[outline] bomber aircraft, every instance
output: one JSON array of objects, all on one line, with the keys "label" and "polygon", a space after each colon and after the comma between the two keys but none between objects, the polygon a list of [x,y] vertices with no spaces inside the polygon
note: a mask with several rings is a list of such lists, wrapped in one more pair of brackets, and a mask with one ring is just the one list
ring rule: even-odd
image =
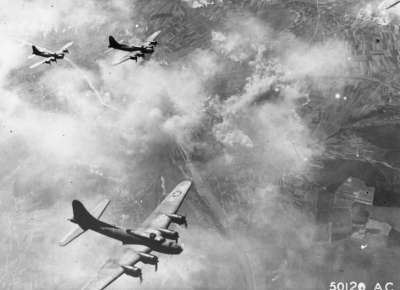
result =
[{"label": "bomber aircraft", "polygon": [[148,54],[150,55],[154,53],[154,48],[159,42],[155,40],[162,31],[156,31],[147,38],[142,44],[138,45],[123,44],[116,41],[113,36],[109,36],[109,48],[119,50],[130,52],[129,53],[113,64],[116,65],[124,62],[131,59],[137,62],[139,58],[144,58]]},{"label": "bomber aircraft", "polygon": [[98,220],[101,216],[110,202],[108,199],[104,200],[93,210],[91,214],[86,210],[82,203],[77,200],[72,201],[73,213],[73,218],[68,220],[78,225],[59,242],[60,246],[64,246],[68,244],[87,230],[91,230],[120,241],[122,242],[121,251],[117,254],[109,259],[98,272],[96,277],[88,282],[83,289],[104,289],[122,275],[126,274],[130,276],[137,277],[142,281],[142,270],[135,265],[139,262],[154,265],[157,272],[158,257],[149,253],[155,251],[168,254],[179,254],[183,251],[182,246],[178,244],[179,235],[177,231],[167,229],[171,223],[187,226],[186,216],[176,214],[191,186],[192,182],[187,180],[180,183],[174,188],[142,224],[136,230],[123,228]]},{"label": "bomber aircraft", "polygon": [[51,64],[51,62],[57,62],[57,59],[63,59],[65,55],[65,54],[69,53],[68,47],[69,48],[73,43],[74,42],[69,42],[57,51],[53,51],[33,45],[32,46],[32,54],[27,58],[33,58],[31,57],[37,56],[44,57],[45,59],[30,66],[31,69],[36,67],[42,64]]}]

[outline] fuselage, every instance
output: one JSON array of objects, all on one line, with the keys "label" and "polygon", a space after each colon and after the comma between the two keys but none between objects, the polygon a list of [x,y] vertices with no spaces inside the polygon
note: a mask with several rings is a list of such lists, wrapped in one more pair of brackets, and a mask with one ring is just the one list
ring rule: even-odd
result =
[{"label": "fuselage", "polygon": [[114,48],[124,51],[132,52],[139,51],[143,53],[145,53],[149,54],[154,52],[154,48],[151,46],[145,47],[147,46],[132,46],[124,44],[121,44],[117,47]]},{"label": "fuselage", "polygon": [[182,248],[177,242],[163,238],[164,237],[158,236],[152,238],[144,233],[140,233],[127,229],[122,228],[99,221],[97,225],[90,226],[88,229],[92,230],[101,234],[112,238],[120,241],[124,244],[136,244],[148,246],[150,248],[161,253],[172,254],[178,254],[182,252]]},{"label": "fuselage", "polygon": [[52,57],[56,59],[63,59],[65,55],[65,53],[56,53],[40,51],[35,53],[33,54],[35,54],[42,57],[49,58],[47,57]]}]

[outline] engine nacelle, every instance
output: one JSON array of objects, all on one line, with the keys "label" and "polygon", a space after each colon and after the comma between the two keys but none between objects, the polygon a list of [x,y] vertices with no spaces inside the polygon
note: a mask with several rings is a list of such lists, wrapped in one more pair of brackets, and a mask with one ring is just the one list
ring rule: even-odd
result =
[{"label": "engine nacelle", "polygon": [[139,252],[141,262],[145,263],[146,264],[156,265],[158,262],[159,261],[157,256],[146,253]]},{"label": "engine nacelle", "polygon": [[129,275],[133,277],[139,277],[142,282],[142,270],[140,268],[133,266],[125,265],[121,265],[121,266],[123,269],[125,274]]},{"label": "engine nacelle", "polygon": [[158,229],[158,230],[162,236],[168,239],[171,239],[177,241],[179,237],[179,233],[177,231],[166,229],[161,229],[162,228]]},{"label": "engine nacelle", "polygon": [[170,221],[179,225],[185,225],[187,228],[187,222],[186,217],[181,215],[175,214],[165,214],[172,220]]},{"label": "engine nacelle", "polygon": [[127,229],[126,232],[131,235],[140,237],[145,238],[149,238],[157,242],[161,243],[165,241],[165,238],[162,236],[158,235],[155,233],[153,233],[153,232],[148,235],[140,232],[136,232],[130,229]]},{"label": "engine nacelle", "polygon": [[153,232],[149,234],[149,238],[157,242],[162,243],[165,241],[165,238],[162,236],[156,234],[156,233]]},{"label": "engine nacelle", "polygon": [[155,265],[155,271],[157,271],[159,261],[157,256],[146,253],[138,252],[138,253],[140,256],[140,261],[145,264]]}]

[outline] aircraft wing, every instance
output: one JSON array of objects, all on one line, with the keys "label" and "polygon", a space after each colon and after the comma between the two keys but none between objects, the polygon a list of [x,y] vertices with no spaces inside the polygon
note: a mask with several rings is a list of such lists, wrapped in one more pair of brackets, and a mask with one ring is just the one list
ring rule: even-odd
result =
[{"label": "aircraft wing", "polygon": [[132,54],[130,54],[123,56],[123,57],[116,61],[111,64],[113,65],[118,65],[129,60],[131,55]]},{"label": "aircraft wing", "polygon": [[[98,272],[96,277],[90,281],[84,286],[83,290],[100,290],[104,289],[125,273],[122,266],[133,266],[140,261],[140,253],[148,253],[152,251],[152,249],[146,246],[140,245],[122,245],[122,253],[116,255],[116,257],[107,260],[103,267]],[[166,197],[150,215],[142,224],[139,231],[145,231],[146,229],[159,228],[167,228],[172,220],[164,214],[173,214],[177,212],[188,192],[193,182],[187,180],[178,184]]]},{"label": "aircraft wing", "polygon": [[40,66],[40,65],[45,63],[49,61],[52,61],[53,57],[50,57],[46,58],[41,61],[34,64],[29,67],[30,68],[32,69],[37,67]]},{"label": "aircraft wing", "polygon": [[57,51],[57,53],[61,53],[66,49],[70,47],[73,43],[72,41],[70,42],[69,42],[66,44],[61,48]]},{"label": "aircraft wing", "polygon": [[396,1],[390,5],[385,8],[388,9],[389,9],[399,4],[400,2],[400,1]]},{"label": "aircraft wing", "polygon": [[159,30],[155,32],[148,37],[147,38],[144,42],[145,45],[147,45],[151,42],[155,40],[161,32],[161,30]]},{"label": "aircraft wing", "polygon": [[137,253],[148,253],[152,250],[147,246],[135,245],[124,245],[122,251],[119,257],[113,258],[108,259],[98,272],[96,276],[85,285],[81,290],[100,290],[104,289],[112,283],[121,276],[125,272],[121,265],[128,266],[133,266],[140,261],[140,255]]},{"label": "aircraft wing", "polygon": [[140,53],[138,52],[134,52],[130,53],[124,56],[118,60],[112,63],[113,66],[118,65],[131,59],[131,57],[133,57]]},{"label": "aircraft wing", "polygon": [[193,182],[187,180],[178,184],[167,196],[158,206],[152,213],[142,224],[140,228],[143,230],[150,228],[167,228],[172,220],[164,214],[172,214],[176,213],[179,208],[184,200]]}]

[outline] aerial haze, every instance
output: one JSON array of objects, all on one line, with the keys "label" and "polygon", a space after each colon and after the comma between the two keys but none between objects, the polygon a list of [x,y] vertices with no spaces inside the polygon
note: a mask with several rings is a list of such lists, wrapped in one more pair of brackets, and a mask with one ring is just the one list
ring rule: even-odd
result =
[{"label": "aerial haze", "polygon": [[[138,226],[176,184],[185,179],[193,179],[194,185],[180,211],[188,217],[189,229],[178,227],[185,250],[178,256],[161,255],[158,273],[149,265],[143,265],[143,283],[129,276],[121,278],[110,289],[140,288],[145,289],[327,289],[331,280],[357,280],[372,283],[380,275],[386,280],[399,281],[392,269],[399,267],[397,247],[372,247],[364,254],[351,243],[336,244],[320,241],[321,228],[333,214],[323,207],[348,178],[357,178],[375,189],[375,203],[382,205],[388,200],[397,206],[398,140],[394,138],[398,120],[390,117],[397,111],[396,88],[398,65],[392,54],[382,61],[371,55],[369,65],[363,66],[356,56],[359,43],[373,30],[381,42],[385,42],[384,49],[394,54],[400,10],[382,11],[377,1],[233,1],[90,0],[54,1],[0,0],[0,34],[2,38],[0,49],[0,199],[1,246],[0,251],[0,289],[78,289],[94,276],[106,259],[118,250],[119,243],[91,232],[86,233],[67,247],[61,249],[56,242],[71,228],[66,219],[72,216],[71,201],[79,198],[89,209],[104,197],[112,200],[103,220],[130,228]],[[129,61],[116,66],[112,65],[124,52],[106,53],[109,34],[125,42],[139,42],[158,29],[161,33],[155,54],[143,63]],[[30,69],[32,44],[56,50],[69,41],[74,42],[64,60]],[[358,31],[362,36],[354,36],[348,31]],[[390,102],[383,98],[391,93]]]}]

